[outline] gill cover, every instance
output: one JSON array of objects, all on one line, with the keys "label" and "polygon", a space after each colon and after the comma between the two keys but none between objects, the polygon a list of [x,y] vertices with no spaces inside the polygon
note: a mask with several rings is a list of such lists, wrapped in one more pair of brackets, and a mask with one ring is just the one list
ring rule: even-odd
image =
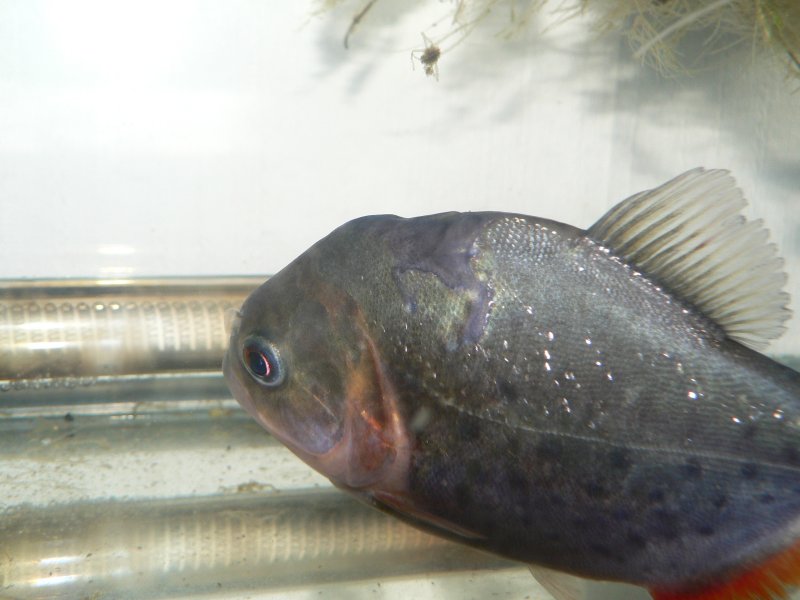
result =
[{"label": "gill cover", "polygon": [[359,308],[350,296],[337,286],[329,284],[317,277],[309,260],[299,260],[265,283],[245,303],[235,330],[225,368],[231,390],[252,416],[304,461],[342,487],[357,489],[376,483],[394,480],[402,487],[402,472],[408,460],[408,444],[398,411],[396,394]]}]

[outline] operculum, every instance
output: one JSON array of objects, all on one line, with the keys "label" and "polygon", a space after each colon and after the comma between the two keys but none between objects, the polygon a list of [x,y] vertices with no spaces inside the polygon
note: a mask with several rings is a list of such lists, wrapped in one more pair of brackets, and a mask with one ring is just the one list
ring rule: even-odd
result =
[{"label": "operculum", "polygon": [[367,488],[394,491],[405,491],[409,470],[412,442],[409,431],[405,426],[396,389],[376,344],[370,338],[360,314],[354,318],[362,341],[362,350],[349,365],[345,388],[344,431],[341,441],[323,459],[320,468],[336,485],[355,491]]}]

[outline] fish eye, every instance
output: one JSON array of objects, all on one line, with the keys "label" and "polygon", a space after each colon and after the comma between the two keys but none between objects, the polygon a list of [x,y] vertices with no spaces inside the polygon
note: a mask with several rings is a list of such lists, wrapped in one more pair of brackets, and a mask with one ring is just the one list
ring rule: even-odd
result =
[{"label": "fish eye", "polygon": [[242,360],[244,365],[253,377],[260,383],[268,387],[275,387],[281,384],[285,378],[285,371],[279,353],[273,344],[261,338],[249,338],[244,344],[242,352]]}]

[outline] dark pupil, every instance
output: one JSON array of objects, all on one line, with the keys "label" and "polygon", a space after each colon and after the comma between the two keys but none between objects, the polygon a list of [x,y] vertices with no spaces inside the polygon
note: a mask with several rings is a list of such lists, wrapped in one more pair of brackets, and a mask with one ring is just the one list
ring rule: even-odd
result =
[{"label": "dark pupil", "polygon": [[268,359],[263,352],[257,349],[247,348],[245,351],[245,356],[249,369],[256,375],[264,378],[268,378],[272,372],[272,368]]}]

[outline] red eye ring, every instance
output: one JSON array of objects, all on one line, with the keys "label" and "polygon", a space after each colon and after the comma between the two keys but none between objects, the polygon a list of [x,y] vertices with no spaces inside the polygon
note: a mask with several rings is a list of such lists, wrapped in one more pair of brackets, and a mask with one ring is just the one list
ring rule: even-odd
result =
[{"label": "red eye ring", "polygon": [[251,337],[244,343],[242,351],[242,362],[250,374],[261,384],[270,387],[274,387],[281,384],[284,379],[284,369],[278,352],[272,344],[260,337]]},{"label": "red eye ring", "polygon": [[272,371],[273,370],[268,359],[263,352],[255,348],[245,348],[244,353],[245,362],[252,373],[261,378],[269,378]]}]

